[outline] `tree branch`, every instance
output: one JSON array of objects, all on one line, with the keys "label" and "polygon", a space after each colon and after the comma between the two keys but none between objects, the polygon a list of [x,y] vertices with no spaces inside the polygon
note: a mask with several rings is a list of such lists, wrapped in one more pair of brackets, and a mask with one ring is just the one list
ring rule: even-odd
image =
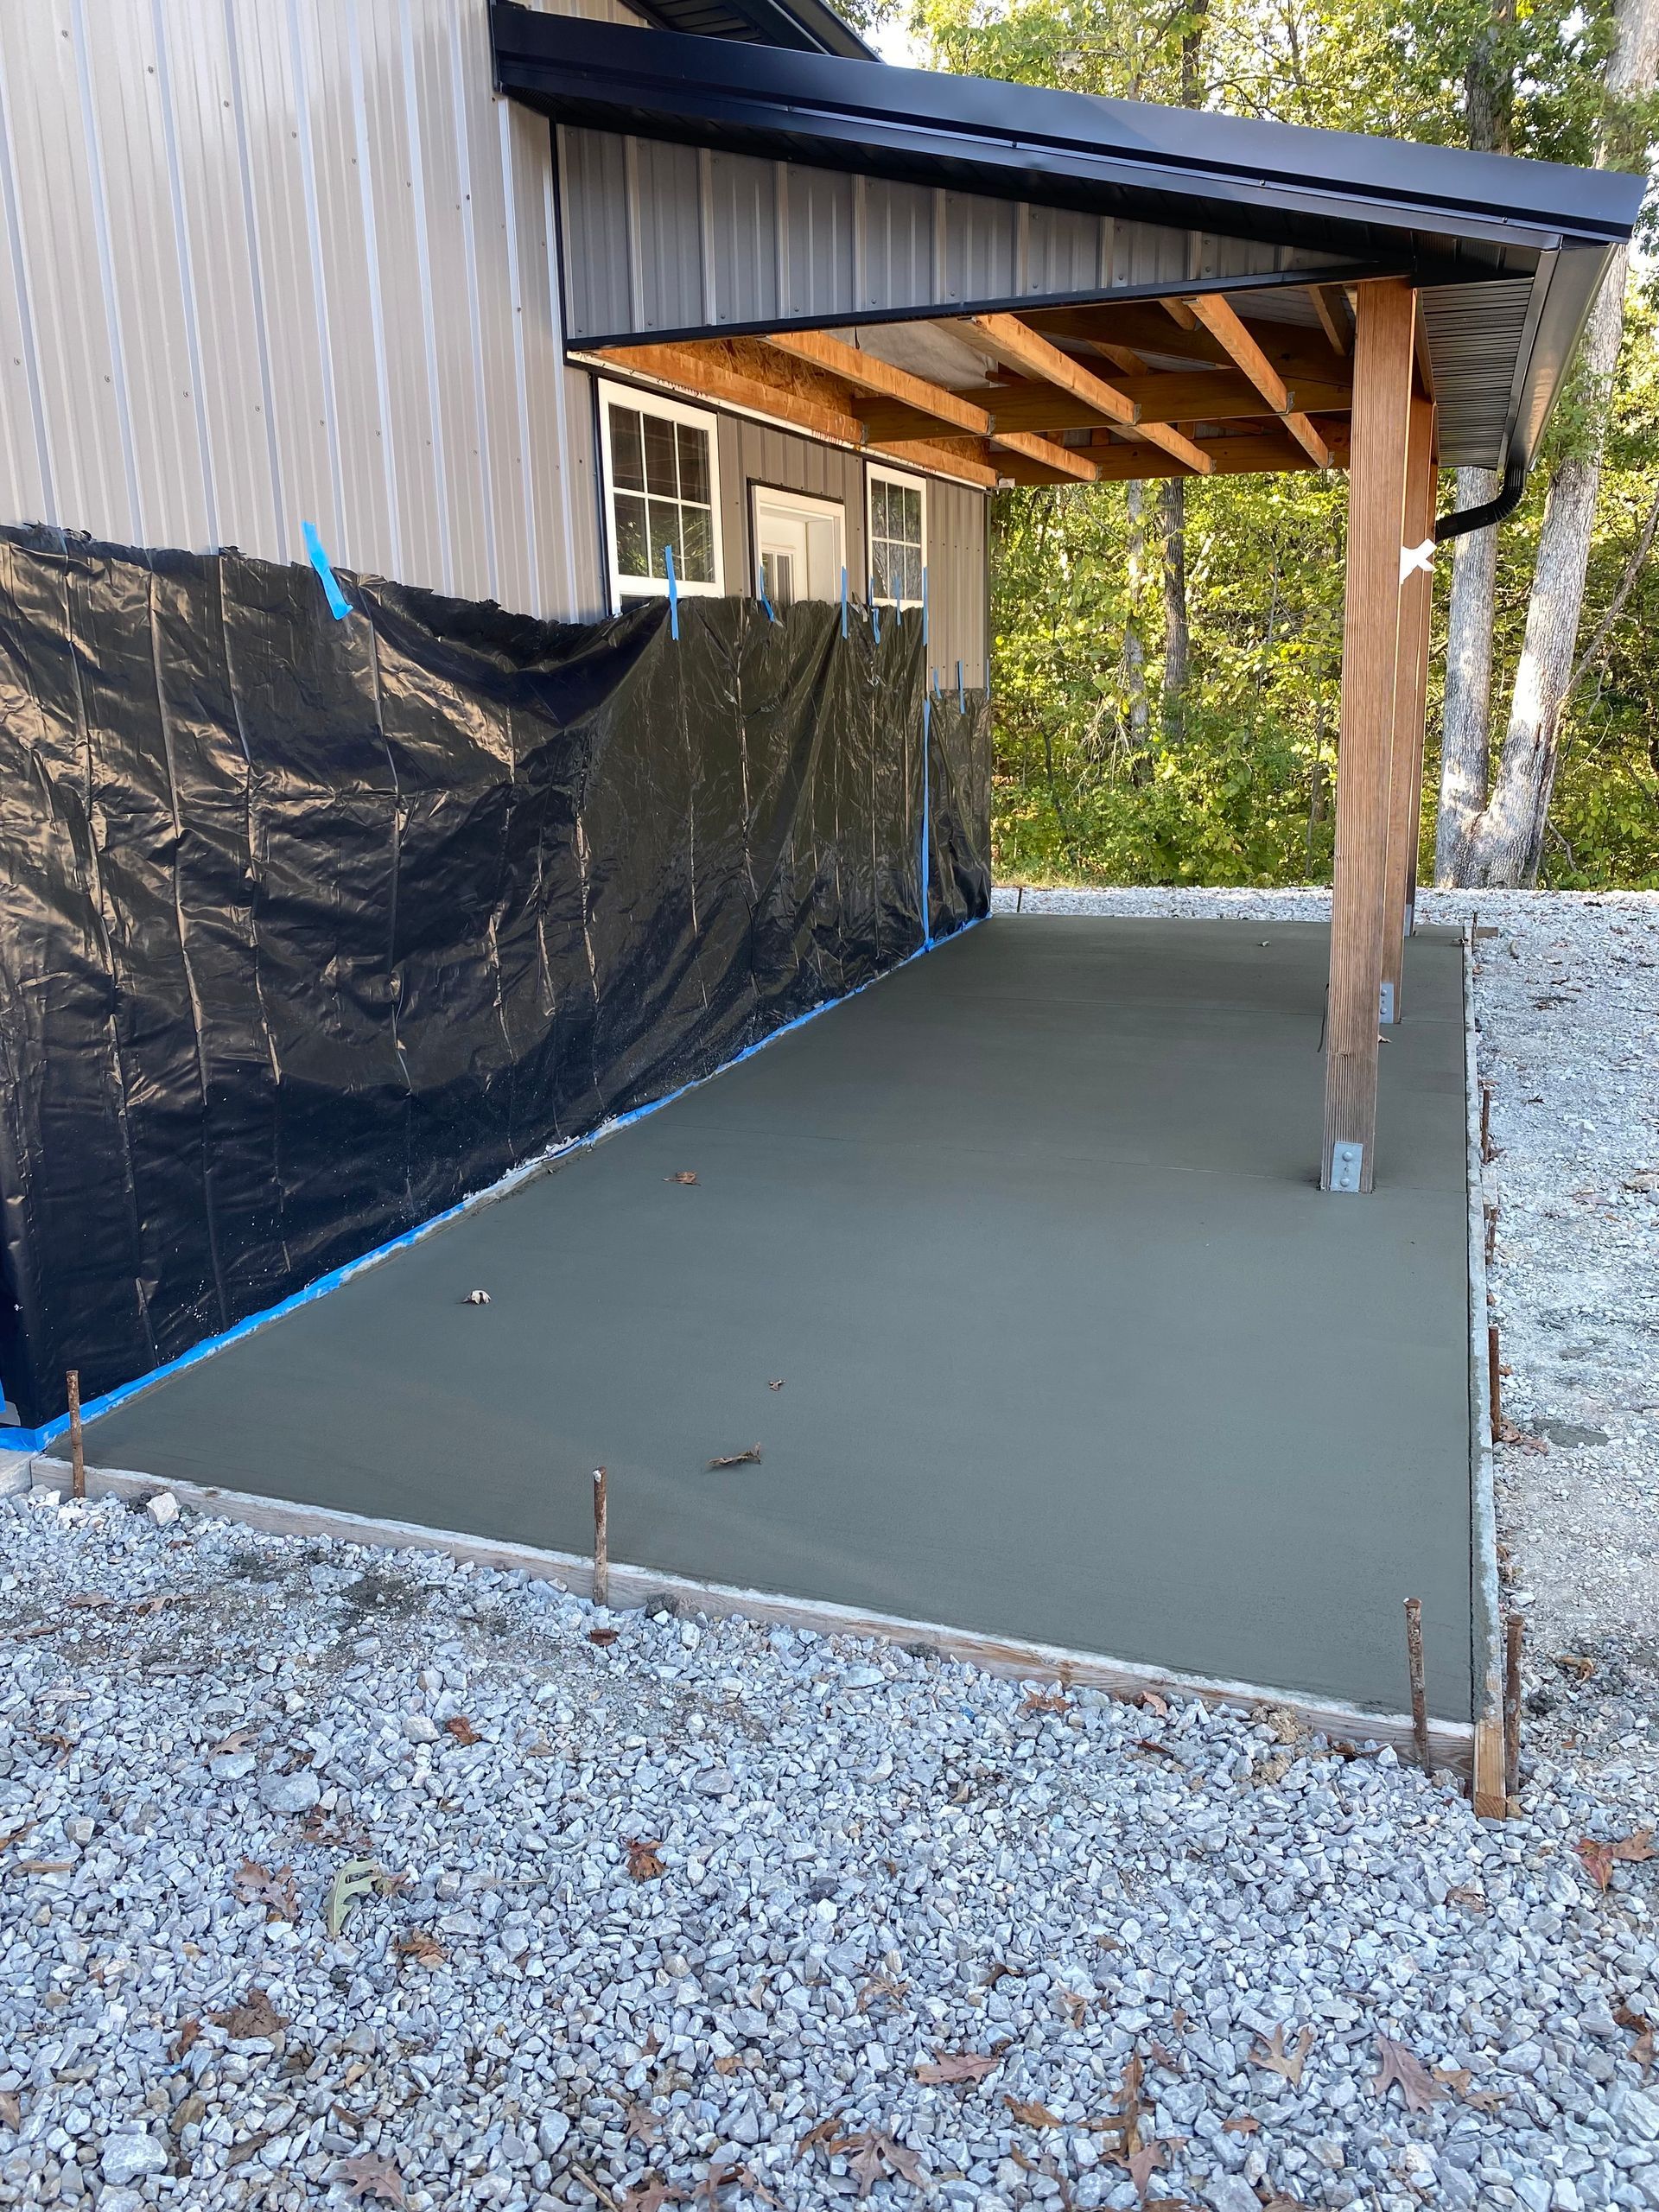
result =
[{"label": "tree branch", "polygon": [[1659,499],[1655,499],[1609,607],[1570,675],[1560,702],[1562,709],[1609,645],[1613,630],[1652,548],[1659,526]]}]

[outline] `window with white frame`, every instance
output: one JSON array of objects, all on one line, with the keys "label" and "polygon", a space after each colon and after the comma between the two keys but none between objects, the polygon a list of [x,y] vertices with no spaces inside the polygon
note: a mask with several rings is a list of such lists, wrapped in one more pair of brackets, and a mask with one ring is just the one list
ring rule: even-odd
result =
[{"label": "window with white frame", "polygon": [[871,597],[881,604],[919,605],[923,596],[923,572],[925,557],[925,482],[922,479],[871,469],[868,473],[868,534]]},{"label": "window with white frame", "polygon": [[684,594],[718,594],[722,588],[715,416],[702,410],[620,385],[600,385],[602,458],[609,518],[610,576],[613,602],[618,607],[631,598],[667,595],[671,550],[677,588]]}]

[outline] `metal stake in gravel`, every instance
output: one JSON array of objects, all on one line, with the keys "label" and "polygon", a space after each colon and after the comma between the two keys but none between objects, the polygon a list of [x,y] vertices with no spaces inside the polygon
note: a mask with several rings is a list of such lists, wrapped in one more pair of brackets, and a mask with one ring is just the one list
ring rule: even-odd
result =
[{"label": "metal stake in gravel", "polygon": [[596,1607],[608,1607],[607,1478],[607,1469],[601,1467],[594,1470],[594,1557],[592,1583],[592,1601]]},{"label": "metal stake in gravel", "polygon": [[1488,1323],[1488,1353],[1491,1440],[1495,1444],[1501,1440],[1503,1426],[1501,1402],[1501,1354],[1498,1326],[1494,1323]]},{"label": "metal stake in gravel", "polygon": [[86,1498],[84,1448],[78,1370],[68,1370],[66,1376],[68,1411],[72,1475],[72,1497],[78,1500]]},{"label": "metal stake in gravel", "polygon": [[1503,1702],[1504,1783],[1506,1797],[1513,1799],[1518,1792],[1522,1649],[1524,1621],[1521,1613],[1510,1611],[1506,1618],[1506,1669]]},{"label": "metal stake in gravel", "polygon": [[1426,1700],[1421,1600],[1414,1597],[1405,1599],[1406,1624],[1413,1731],[1417,1762],[1426,1773],[1430,1770],[1430,1753]]}]

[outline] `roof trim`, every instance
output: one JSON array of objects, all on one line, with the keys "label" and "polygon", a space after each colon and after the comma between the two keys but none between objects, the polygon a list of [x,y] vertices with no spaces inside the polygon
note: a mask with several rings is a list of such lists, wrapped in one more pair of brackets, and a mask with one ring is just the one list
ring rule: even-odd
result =
[{"label": "roof trim", "polygon": [[1156,220],[1336,247],[1345,231],[1356,252],[1408,232],[1420,251],[1477,242],[1550,251],[1562,245],[1611,248],[1632,235],[1644,181],[1619,171],[1589,170],[935,73],[832,55],[636,29],[538,13],[505,0],[493,0],[492,18],[499,86],[554,118],[747,151],[779,153],[870,174],[918,177],[1049,204],[1084,204]]},{"label": "roof trim", "polygon": [[651,22],[667,31],[874,61],[880,60],[861,37],[822,0],[629,0]]}]

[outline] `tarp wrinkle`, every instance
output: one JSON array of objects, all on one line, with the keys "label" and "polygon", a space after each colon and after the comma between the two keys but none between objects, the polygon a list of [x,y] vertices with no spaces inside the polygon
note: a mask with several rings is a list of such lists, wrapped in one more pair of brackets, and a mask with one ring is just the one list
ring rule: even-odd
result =
[{"label": "tarp wrinkle", "polygon": [[26,1427],[56,1418],[71,1366],[92,1399],[440,1214],[528,1158],[677,1090],[988,910],[989,729],[984,695],[925,702],[922,625],[842,619],[839,606],[683,600],[677,643],[659,601],[595,625],[552,625],[358,576],[346,581],[358,616],[335,622],[308,568],[97,544],[46,530],[0,530],[0,1378]]}]

